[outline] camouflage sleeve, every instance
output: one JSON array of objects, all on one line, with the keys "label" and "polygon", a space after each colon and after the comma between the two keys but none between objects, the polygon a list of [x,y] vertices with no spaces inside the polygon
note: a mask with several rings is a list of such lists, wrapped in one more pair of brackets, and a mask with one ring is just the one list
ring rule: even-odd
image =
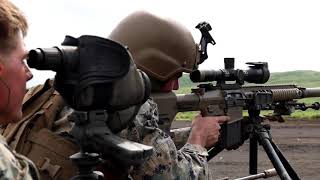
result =
[{"label": "camouflage sleeve", "polygon": [[158,128],[158,117],[157,106],[152,100],[148,100],[141,108],[135,120],[133,125],[122,132],[120,135],[130,140],[149,145],[154,147],[154,153],[145,163],[138,167],[134,167],[130,174],[133,179],[186,179],[184,180],[193,179],[211,179],[208,169],[208,164],[206,159],[207,153],[206,149],[196,145],[186,144],[179,150],[177,150],[175,145],[170,136]]},{"label": "camouflage sleeve", "polygon": [[31,180],[40,180],[39,175],[36,169],[34,164],[28,159],[22,155],[20,155],[11,150],[5,141],[5,140],[0,134],[0,179],[10,179]]}]

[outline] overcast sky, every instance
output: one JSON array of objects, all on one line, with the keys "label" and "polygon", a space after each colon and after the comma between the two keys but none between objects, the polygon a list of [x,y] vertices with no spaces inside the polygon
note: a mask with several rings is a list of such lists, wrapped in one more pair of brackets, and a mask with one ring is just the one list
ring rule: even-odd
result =
[{"label": "overcast sky", "polygon": [[[235,68],[246,69],[245,61],[267,61],[271,72],[278,72],[296,70],[311,70],[320,71],[320,53],[319,49],[320,37],[320,9],[320,2],[316,0],[270,0],[266,1],[256,0],[230,0],[216,1],[212,0],[204,1],[175,1],[171,0],[151,1],[115,0],[111,1],[103,0],[12,0],[26,15],[30,23],[30,27],[26,42],[28,48],[51,47],[60,44],[66,35],[78,36],[86,34],[107,37],[117,23],[129,14],[137,10],[146,10],[164,17],[169,17],[186,26],[192,33],[196,42],[200,41],[200,32],[193,27],[203,20],[210,23],[213,29],[211,33],[217,43],[215,46],[210,46],[208,50],[209,58],[199,69],[218,69],[223,68],[223,57],[232,57],[236,58]],[[33,80],[28,83],[29,86],[43,82],[47,77],[53,77],[53,73],[33,71],[35,76]]]}]

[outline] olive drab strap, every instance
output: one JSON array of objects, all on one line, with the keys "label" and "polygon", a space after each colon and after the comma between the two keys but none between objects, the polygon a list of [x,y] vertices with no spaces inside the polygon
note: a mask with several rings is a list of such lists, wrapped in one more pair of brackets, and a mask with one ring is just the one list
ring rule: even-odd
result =
[{"label": "olive drab strap", "polygon": [[34,162],[40,173],[42,179],[69,179],[74,175],[76,170],[72,165],[69,156],[79,151],[78,150],[77,146],[64,138],[53,131],[54,122],[56,121],[58,116],[65,105],[65,104],[62,98],[54,89],[52,80],[47,80],[43,85],[39,85],[29,89],[26,94],[23,101],[23,117],[21,121],[13,124],[9,124],[5,127],[0,127],[0,132],[5,138],[11,148],[20,153],[26,156]]}]

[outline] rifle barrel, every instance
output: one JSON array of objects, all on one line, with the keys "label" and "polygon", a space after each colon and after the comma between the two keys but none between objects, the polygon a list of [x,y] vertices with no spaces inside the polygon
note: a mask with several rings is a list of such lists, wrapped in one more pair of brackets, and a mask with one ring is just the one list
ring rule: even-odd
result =
[{"label": "rifle barrel", "polygon": [[303,95],[303,97],[320,97],[320,88],[318,87],[316,88],[307,88],[303,90],[302,89]]}]

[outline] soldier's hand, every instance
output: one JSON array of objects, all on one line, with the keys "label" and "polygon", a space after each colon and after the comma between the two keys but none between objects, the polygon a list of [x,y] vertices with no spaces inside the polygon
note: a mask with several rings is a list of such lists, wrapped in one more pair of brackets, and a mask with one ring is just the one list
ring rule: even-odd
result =
[{"label": "soldier's hand", "polygon": [[201,145],[202,147],[209,148],[211,147],[218,141],[220,133],[220,125],[224,123],[230,119],[228,116],[223,116],[205,117],[200,116],[202,115],[197,115],[199,116],[196,116],[192,123],[192,127],[190,135],[188,141],[188,143]]}]

